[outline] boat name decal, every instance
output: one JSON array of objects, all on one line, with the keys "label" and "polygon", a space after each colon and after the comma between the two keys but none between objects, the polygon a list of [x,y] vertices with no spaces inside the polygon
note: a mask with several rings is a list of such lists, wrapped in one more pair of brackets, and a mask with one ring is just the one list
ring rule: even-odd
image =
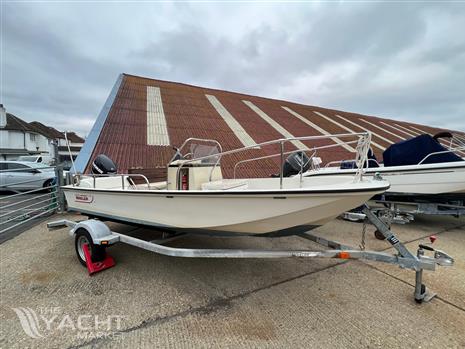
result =
[{"label": "boat name decal", "polygon": [[75,202],[88,203],[92,203],[94,198],[93,199],[93,195],[85,194],[75,194]]}]

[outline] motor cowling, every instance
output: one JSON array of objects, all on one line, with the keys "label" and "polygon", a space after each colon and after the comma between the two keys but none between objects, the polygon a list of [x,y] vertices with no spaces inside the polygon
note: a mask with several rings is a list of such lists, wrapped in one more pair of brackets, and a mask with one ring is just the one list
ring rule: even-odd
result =
[{"label": "motor cowling", "polygon": [[301,170],[304,172],[308,171],[310,167],[310,160],[305,152],[301,151],[302,152],[297,152],[292,154],[288,156],[283,165],[283,177],[289,177],[293,175],[299,174]]},{"label": "motor cowling", "polygon": [[91,172],[94,174],[100,175],[105,174],[115,174],[117,171],[117,167],[113,161],[107,156],[104,154],[99,154],[94,160],[92,164]]}]

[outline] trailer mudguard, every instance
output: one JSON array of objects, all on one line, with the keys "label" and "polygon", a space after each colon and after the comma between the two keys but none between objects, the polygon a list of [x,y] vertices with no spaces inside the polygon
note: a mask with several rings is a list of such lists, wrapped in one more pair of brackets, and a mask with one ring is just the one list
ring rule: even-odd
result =
[{"label": "trailer mudguard", "polygon": [[77,230],[82,228],[89,232],[92,238],[94,244],[100,245],[102,241],[106,241],[106,244],[112,244],[119,241],[119,237],[111,232],[111,231],[107,225],[101,221],[93,219],[82,221],[76,224],[70,231],[70,235],[73,236]]}]

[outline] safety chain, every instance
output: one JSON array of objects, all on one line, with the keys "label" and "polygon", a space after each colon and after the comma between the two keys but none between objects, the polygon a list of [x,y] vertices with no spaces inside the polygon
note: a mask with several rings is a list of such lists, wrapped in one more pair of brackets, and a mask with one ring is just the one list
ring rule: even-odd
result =
[{"label": "safety chain", "polygon": [[365,217],[363,221],[362,232],[361,242],[359,246],[360,248],[360,250],[364,251],[366,246],[365,243],[366,232],[367,222],[367,218]]}]

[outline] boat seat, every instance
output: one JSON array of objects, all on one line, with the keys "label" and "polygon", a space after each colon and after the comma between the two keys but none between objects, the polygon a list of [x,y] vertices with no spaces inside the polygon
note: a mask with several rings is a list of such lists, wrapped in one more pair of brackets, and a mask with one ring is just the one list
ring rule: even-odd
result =
[{"label": "boat seat", "polygon": [[247,180],[218,180],[220,181],[215,181],[204,183],[201,185],[201,189],[204,190],[244,190],[248,189],[248,184]]}]

